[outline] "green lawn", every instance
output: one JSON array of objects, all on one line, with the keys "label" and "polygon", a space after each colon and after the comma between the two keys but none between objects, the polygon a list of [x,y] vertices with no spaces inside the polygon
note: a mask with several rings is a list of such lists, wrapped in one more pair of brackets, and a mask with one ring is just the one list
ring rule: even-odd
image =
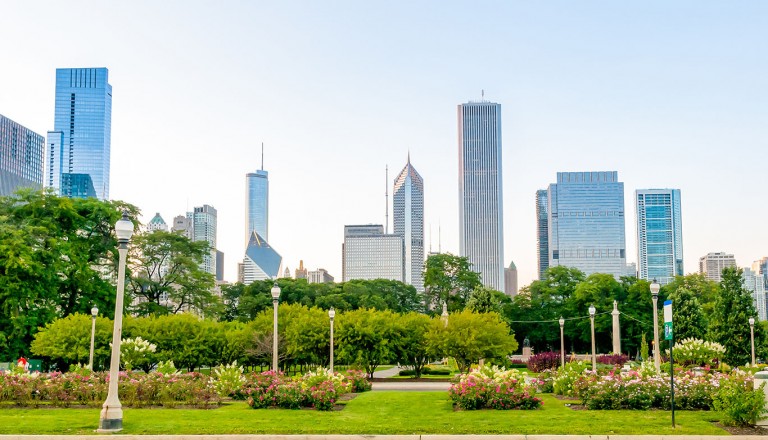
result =
[{"label": "green lawn", "polygon": [[[280,410],[272,409],[252,410],[244,402],[236,402],[211,410],[163,409],[124,409],[124,434],[271,434],[412,434],[416,433],[473,434],[653,434],[728,435],[724,431],[712,425],[711,421],[719,418],[717,413],[701,411],[678,411],[676,415],[677,429],[671,429],[670,413],[666,411],[574,411],[550,395],[543,395],[544,403],[542,409],[533,411],[454,411],[446,392],[412,392],[378,391],[361,394],[347,404],[343,411],[323,412],[311,410]],[[90,434],[98,426],[99,409],[0,409],[0,434]]]}]

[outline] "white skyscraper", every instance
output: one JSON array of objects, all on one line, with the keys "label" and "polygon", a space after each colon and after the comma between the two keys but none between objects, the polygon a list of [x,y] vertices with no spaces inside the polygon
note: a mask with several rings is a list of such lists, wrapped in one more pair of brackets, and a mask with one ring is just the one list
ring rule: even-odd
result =
[{"label": "white skyscraper", "polygon": [[[216,249],[217,243],[217,213],[216,209],[209,205],[202,205],[204,206],[194,208],[192,212],[187,212],[187,218],[190,224],[191,238],[192,241],[207,241],[210,247],[209,251],[203,258],[201,269],[216,276],[216,261],[217,253]],[[176,225],[176,218],[174,222]]]},{"label": "white skyscraper", "polygon": [[421,293],[424,289],[423,282],[424,260],[424,187],[423,180],[416,170],[412,167],[409,155],[406,165],[394,181],[393,204],[394,234],[402,237],[404,246],[404,282],[413,286]]},{"label": "white skyscraper", "polygon": [[736,261],[733,254],[727,254],[724,252],[716,252],[714,253],[708,253],[706,256],[700,257],[699,268],[700,273],[705,275],[707,279],[711,281],[720,282],[722,270],[726,267],[736,267]]},{"label": "white skyscraper", "polygon": [[480,273],[484,285],[503,292],[504,290],[502,167],[501,116],[500,104],[483,101],[458,105],[459,171],[459,217],[460,255],[468,258],[473,270]]},{"label": "white skyscraper", "polygon": [[744,268],[742,276],[744,284],[744,287],[752,293],[754,304],[758,312],[758,319],[762,321],[767,320],[766,301],[766,293],[764,280],[762,275],[755,271],[749,268]]},{"label": "white skyscraper", "polygon": [[343,266],[343,272],[342,277],[345,282],[354,279],[370,280],[379,278],[404,282],[404,251],[403,238],[395,234],[384,234],[383,225],[344,225],[344,241],[342,250]]}]

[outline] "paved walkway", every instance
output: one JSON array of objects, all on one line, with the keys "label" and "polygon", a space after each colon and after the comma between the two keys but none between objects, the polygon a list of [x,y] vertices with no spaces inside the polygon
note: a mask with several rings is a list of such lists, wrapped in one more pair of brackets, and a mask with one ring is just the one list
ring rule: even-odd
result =
[{"label": "paved walkway", "polygon": [[374,378],[388,378],[397,376],[401,370],[401,368],[396,366],[386,370],[375,371],[373,375]]}]

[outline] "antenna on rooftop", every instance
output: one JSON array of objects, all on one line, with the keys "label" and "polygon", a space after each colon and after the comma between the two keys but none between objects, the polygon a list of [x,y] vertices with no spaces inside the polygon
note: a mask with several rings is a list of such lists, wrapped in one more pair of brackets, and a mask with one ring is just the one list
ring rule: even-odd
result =
[{"label": "antenna on rooftop", "polygon": [[262,141],[261,146],[261,168],[259,169],[263,170],[264,169],[263,165],[264,161],[264,144]]},{"label": "antenna on rooftop", "polygon": [[481,89],[481,100],[484,100],[484,89]]},{"label": "antenna on rooftop", "polygon": [[389,185],[388,176],[388,165],[385,165],[385,231],[384,229],[385,234],[388,234],[388,183]]}]

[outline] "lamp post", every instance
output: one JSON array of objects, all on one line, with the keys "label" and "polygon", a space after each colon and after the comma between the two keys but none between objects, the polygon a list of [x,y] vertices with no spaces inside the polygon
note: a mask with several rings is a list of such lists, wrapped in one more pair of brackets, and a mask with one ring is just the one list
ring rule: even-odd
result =
[{"label": "lamp post", "polygon": [[595,338],[595,330],[594,321],[596,310],[594,305],[590,305],[589,309],[588,309],[590,317],[591,325],[591,331],[592,353],[592,369],[593,373],[596,373],[596,361]]},{"label": "lamp post", "polygon": [[565,362],[564,343],[564,325],[565,321],[562,315],[559,319],[560,332],[561,346],[561,367],[564,367]]},{"label": "lamp post", "polygon": [[654,348],[653,352],[654,360],[654,364],[657,372],[660,372],[660,349],[658,337],[658,313],[657,308],[658,294],[660,290],[660,287],[655,278],[650,285],[650,290],[652,295],[653,313],[653,326],[654,330],[653,341]]},{"label": "lamp post", "polygon": [[90,351],[88,369],[93,372],[94,347],[95,339],[95,330],[96,318],[98,314],[98,308],[94,306],[91,310],[92,320],[92,328],[90,344]]},{"label": "lamp post", "polygon": [[124,210],[121,218],[115,225],[115,232],[117,237],[119,258],[116,299],[114,318],[112,350],[110,364],[108,395],[100,413],[99,432],[118,432],[122,430],[122,408],[118,396],[118,386],[123,307],[123,301],[125,281],[125,270],[128,244],[132,235],[134,226],[128,215],[128,211]]},{"label": "lamp post", "polygon": [[273,301],[273,308],[274,312],[273,317],[273,351],[272,368],[274,372],[278,373],[278,303],[281,292],[281,290],[276,281],[275,281],[271,290],[271,293]]},{"label": "lamp post", "polygon": [[334,325],[335,311],[333,307],[331,307],[328,312],[330,320],[330,369],[332,375],[334,371]]},{"label": "lamp post", "polygon": [[755,354],[754,333],[754,327],[755,321],[754,317],[750,317],[748,321],[749,321],[751,338],[751,363],[753,367],[754,367],[756,363],[755,360]]}]

